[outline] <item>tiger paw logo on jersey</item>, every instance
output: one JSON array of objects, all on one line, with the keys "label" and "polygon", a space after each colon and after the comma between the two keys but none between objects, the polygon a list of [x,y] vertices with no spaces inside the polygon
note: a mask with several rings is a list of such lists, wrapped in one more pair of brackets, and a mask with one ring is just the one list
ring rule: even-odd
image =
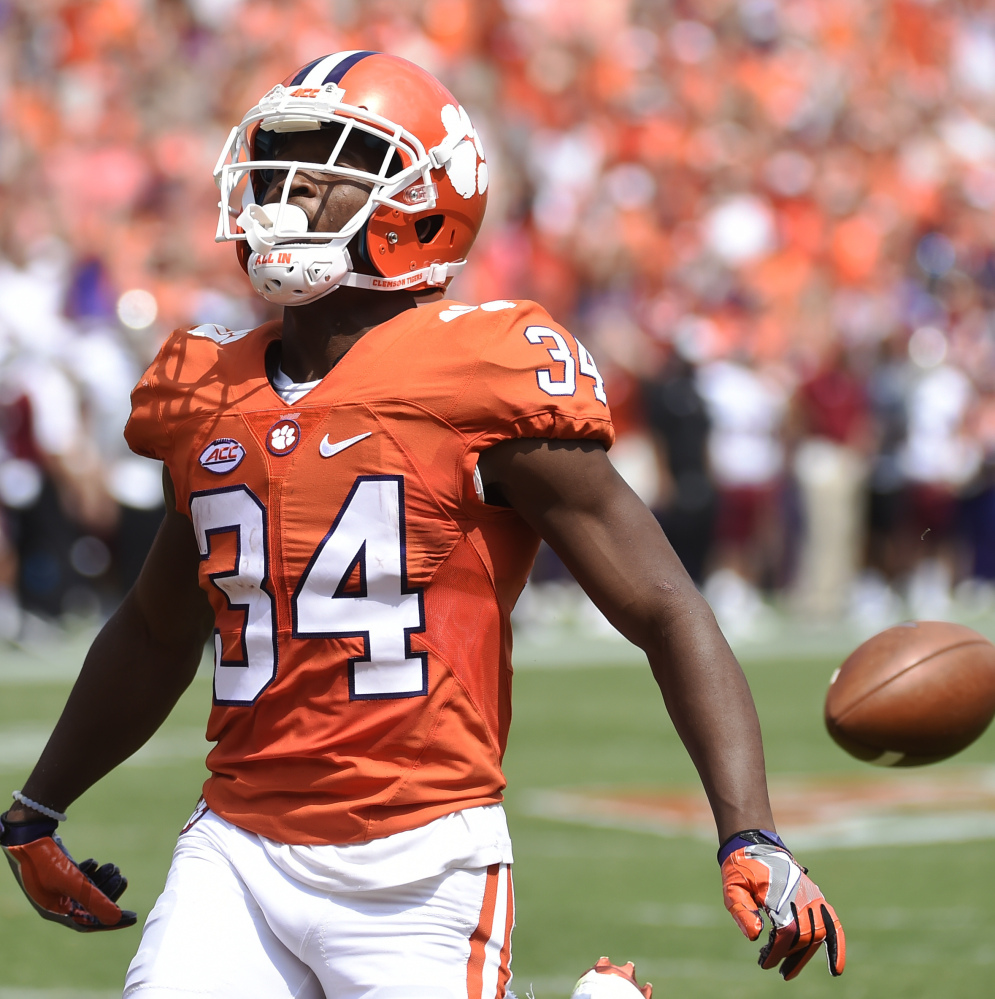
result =
[{"label": "tiger paw logo on jersey", "polygon": [[245,449],[238,441],[230,438],[220,438],[211,442],[199,456],[199,462],[202,467],[216,474],[225,474],[232,471],[241,463],[245,456]]},{"label": "tiger paw logo on jersey", "polygon": [[266,444],[268,450],[276,456],[288,454],[294,450],[299,442],[301,432],[298,423],[292,419],[283,419],[274,424],[267,433]]}]

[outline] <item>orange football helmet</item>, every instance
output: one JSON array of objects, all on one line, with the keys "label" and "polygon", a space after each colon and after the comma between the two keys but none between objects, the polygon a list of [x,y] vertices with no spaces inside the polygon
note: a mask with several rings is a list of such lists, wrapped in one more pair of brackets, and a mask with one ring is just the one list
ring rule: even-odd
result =
[{"label": "orange football helmet", "polygon": [[[480,139],[464,109],[437,79],[411,62],[385,53],[354,51],[327,55],[312,61],[267,93],[231,132],[213,173],[221,195],[217,241],[236,241],[240,260],[257,292],[278,305],[304,304],[345,286],[388,291],[444,287],[460,269],[480,227],[486,203],[488,171]],[[361,181],[372,188],[364,206],[336,232],[310,232],[305,212],[287,201],[294,175],[300,170]],[[313,130],[338,125],[329,160],[318,163],[269,158],[274,133]],[[358,169],[337,161],[350,135],[383,157],[377,170]],[[258,204],[274,170],[286,174],[280,203]],[[353,245],[374,274],[354,271],[349,245]],[[234,206],[241,188],[241,211]]]}]

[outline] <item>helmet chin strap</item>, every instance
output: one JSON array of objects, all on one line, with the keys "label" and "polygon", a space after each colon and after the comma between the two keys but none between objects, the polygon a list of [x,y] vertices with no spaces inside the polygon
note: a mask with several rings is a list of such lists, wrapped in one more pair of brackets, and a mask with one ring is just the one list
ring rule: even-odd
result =
[{"label": "helmet chin strap", "polygon": [[434,263],[400,276],[390,277],[362,274],[351,270],[339,281],[339,286],[355,287],[364,289],[386,291],[402,290],[423,282],[432,287],[444,287],[449,278],[454,277],[466,264],[465,260],[445,263]]}]

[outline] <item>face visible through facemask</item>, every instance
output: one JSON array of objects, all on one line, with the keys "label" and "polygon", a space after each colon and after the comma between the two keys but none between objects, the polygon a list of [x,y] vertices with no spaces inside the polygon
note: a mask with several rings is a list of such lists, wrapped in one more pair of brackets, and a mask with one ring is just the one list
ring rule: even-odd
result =
[{"label": "face visible through facemask", "polygon": [[[302,169],[295,172],[287,196],[287,203],[300,208],[307,217],[309,232],[338,232],[366,205],[373,187],[371,183],[356,178],[344,177],[312,169]],[[333,125],[318,130],[284,133],[261,133],[257,141],[257,158],[318,163],[327,162],[341,133],[341,126]],[[387,143],[357,129],[349,136],[336,158],[336,165],[377,174],[383,165]],[[258,199],[263,205],[278,203],[283,196],[287,172],[276,170],[261,170],[254,179]],[[400,169],[400,161],[392,163],[390,173]]]}]

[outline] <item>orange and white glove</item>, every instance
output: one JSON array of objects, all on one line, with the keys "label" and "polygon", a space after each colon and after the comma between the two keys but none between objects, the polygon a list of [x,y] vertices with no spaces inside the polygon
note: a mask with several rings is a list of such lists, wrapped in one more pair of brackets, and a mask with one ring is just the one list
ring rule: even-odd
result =
[{"label": "orange and white glove", "polygon": [[127,881],[116,866],[108,864],[99,867],[93,859],[77,864],[54,833],[58,822],[46,819],[28,822],[10,822],[0,814],[0,845],[24,894],[42,917],[60,923],[80,932],[89,932],[116,929],[134,925],[137,919],[136,913],[120,909],[116,902],[127,886]]},{"label": "orange and white glove", "polygon": [[780,965],[780,973],[786,981],[797,976],[824,942],[826,946],[830,974],[841,975],[845,966],[845,937],[840,921],[818,887],[807,875],[807,870],[800,866],[775,833],[756,829],[741,831],[723,843],[718,854],[722,875],[725,906],[748,939],[757,940],[763,927],[762,911],[766,913],[771,922],[770,936],[760,952],[759,964],[767,971]]}]

